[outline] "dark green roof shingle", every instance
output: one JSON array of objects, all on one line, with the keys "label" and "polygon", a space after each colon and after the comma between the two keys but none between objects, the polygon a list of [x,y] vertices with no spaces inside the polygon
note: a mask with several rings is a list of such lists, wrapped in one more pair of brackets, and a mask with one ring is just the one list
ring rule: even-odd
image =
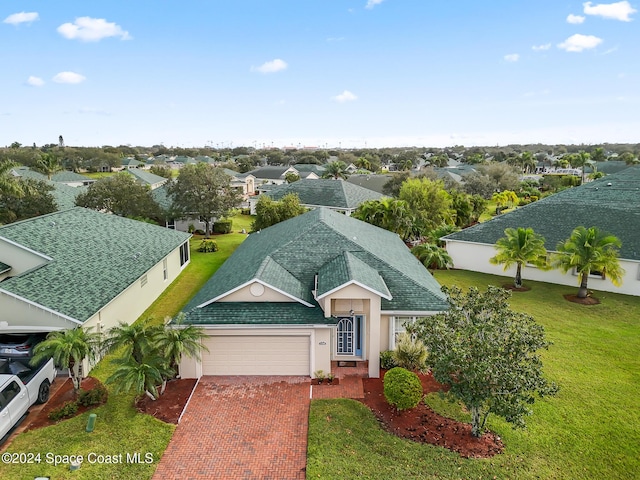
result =
[{"label": "dark green roof shingle", "polygon": [[0,227],[0,236],[51,258],[42,266],[2,282],[0,288],[79,321],[85,321],[134,282],[176,248],[189,239],[189,234],[168,229],[142,222],[82,208],[76,207],[71,209],[18,222]]},{"label": "dark green roof shingle", "polygon": [[354,209],[366,201],[373,200],[377,200],[383,197],[382,195],[369,189],[340,180],[322,179],[313,180],[311,179],[302,179],[290,184],[284,184],[271,189],[266,195],[275,200],[279,200],[284,196],[288,194],[297,194],[301,204],[311,206],[323,206],[342,209]]}]

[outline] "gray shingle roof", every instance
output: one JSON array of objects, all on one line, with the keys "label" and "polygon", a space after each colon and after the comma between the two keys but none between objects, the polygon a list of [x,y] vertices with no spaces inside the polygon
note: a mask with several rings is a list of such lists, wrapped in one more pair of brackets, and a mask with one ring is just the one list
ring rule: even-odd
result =
[{"label": "gray shingle roof", "polygon": [[350,176],[346,181],[352,184],[360,186],[374,191],[378,193],[382,194],[384,186],[392,177],[392,175],[362,174],[355,174]]},{"label": "gray shingle roof", "polygon": [[2,282],[0,288],[79,321],[85,321],[191,236],[188,234],[145,223],[77,207],[72,209],[46,215],[0,227],[0,236],[52,258],[42,266]]},{"label": "gray shingle roof", "polygon": [[266,179],[279,179],[283,178],[284,174],[290,167],[286,166],[282,167],[276,166],[264,166],[246,173],[252,175],[257,178]]},{"label": "gray shingle roof", "polygon": [[275,200],[280,200],[283,196],[293,193],[298,195],[301,204],[309,206],[323,206],[342,209],[354,209],[367,200],[379,200],[383,196],[376,192],[344,181],[327,179],[309,180],[302,179],[292,183],[280,185],[270,190],[265,194]]},{"label": "gray shingle roof", "polygon": [[[307,299],[314,286],[315,275],[328,263],[349,251],[352,265],[357,264],[357,271],[354,275],[360,280],[365,273],[377,272],[393,298],[389,300],[382,299],[382,310],[423,311],[439,311],[447,308],[446,298],[439,285],[422,264],[415,258],[397,235],[339,213],[323,208],[320,208],[252,234],[246,239],[186,306],[187,323],[193,315],[201,323],[205,323],[206,311],[218,302],[211,303],[199,311],[196,307],[259,278],[272,285],[278,281],[278,288],[286,291],[292,296],[300,298],[299,288],[301,284]],[[269,270],[276,277],[267,282],[263,273],[265,261],[277,264],[281,268]],[[383,285],[374,279],[368,279],[366,284],[381,290]],[[287,273],[279,277],[277,271]],[[292,276],[298,282],[289,282]],[[216,321],[212,315],[211,322]]]},{"label": "gray shingle roof", "polygon": [[493,244],[503,236],[505,228],[531,228],[545,238],[545,247],[549,250],[555,251],[558,243],[567,239],[576,226],[590,227],[594,226],[621,239],[620,257],[624,259],[640,260],[640,180],[640,166],[632,167],[581,186],[568,189],[502,215],[498,216],[491,220],[449,235],[443,238],[454,240],[488,244]]}]

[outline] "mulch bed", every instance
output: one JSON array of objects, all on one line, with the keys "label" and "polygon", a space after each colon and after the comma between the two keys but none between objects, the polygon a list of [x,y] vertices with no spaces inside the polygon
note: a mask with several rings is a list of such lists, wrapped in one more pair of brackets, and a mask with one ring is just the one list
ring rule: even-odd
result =
[{"label": "mulch bed", "polygon": [[158,419],[167,423],[177,424],[178,420],[195,385],[197,379],[174,379],[167,382],[166,388],[164,394],[157,400],[153,401],[146,395],[140,397],[136,402],[136,407],[139,412],[151,415]]},{"label": "mulch bed", "polygon": [[580,298],[575,295],[566,294],[564,297],[567,301],[584,305],[595,305],[600,304],[600,303],[599,299],[589,296],[585,298]]},{"label": "mulch bed", "polygon": [[[32,418],[27,417],[26,421],[27,423],[25,431],[39,428],[55,424],[64,419],[53,421],[48,418],[48,414],[53,410],[60,407],[67,402],[76,400],[76,395],[73,389],[73,384],[70,378],[64,379],[59,378],[55,380],[64,382],[58,391],[53,395],[50,398],[37,415]],[[81,382],[81,389],[86,390],[90,390],[99,385],[102,385],[100,381],[92,377],[86,377]],[[79,405],[78,410],[75,416],[85,413],[87,411],[97,407],[98,405],[85,406]]]},{"label": "mulch bed", "polygon": [[[383,391],[383,370],[380,378],[376,379],[371,378],[363,379],[365,398],[361,401],[369,407],[387,431],[397,436],[419,442],[441,446],[458,453],[464,458],[487,458],[503,452],[504,446],[499,436],[492,432],[487,432],[478,438],[471,435],[471,424],[459,422],[439,415],[422,402],[416,408],[399,412],[386,401]],[[425,375],[419,374],[424,394],[446,390],[444,386],[435,381],[430,374]]]}]

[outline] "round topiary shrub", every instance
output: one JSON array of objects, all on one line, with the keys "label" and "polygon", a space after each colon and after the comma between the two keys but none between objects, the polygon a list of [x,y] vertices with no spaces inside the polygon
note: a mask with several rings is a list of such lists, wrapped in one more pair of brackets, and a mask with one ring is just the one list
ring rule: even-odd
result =
[{"label": "round topiary shrub", "polygon": [[400,367],[395,367],[388,371],[383,378],[384,394],[388,403],[392,405],[398,410],[403,410],[416,407],[422,398],[423,394],[422,385],[418,376],[414,373]]}]

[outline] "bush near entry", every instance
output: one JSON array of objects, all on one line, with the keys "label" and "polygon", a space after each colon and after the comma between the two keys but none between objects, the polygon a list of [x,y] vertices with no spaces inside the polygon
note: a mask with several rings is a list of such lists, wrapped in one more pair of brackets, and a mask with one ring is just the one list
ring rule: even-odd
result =
[{"label": "bush near entry", "polygon": [[422,385],[418,376],[414,373],[400,367],[395,367],[388,371],[383,378],[384,395],[388,403],[394,406],[398,410],[403,410],[416,407],[422,398],[423,392]]}]

